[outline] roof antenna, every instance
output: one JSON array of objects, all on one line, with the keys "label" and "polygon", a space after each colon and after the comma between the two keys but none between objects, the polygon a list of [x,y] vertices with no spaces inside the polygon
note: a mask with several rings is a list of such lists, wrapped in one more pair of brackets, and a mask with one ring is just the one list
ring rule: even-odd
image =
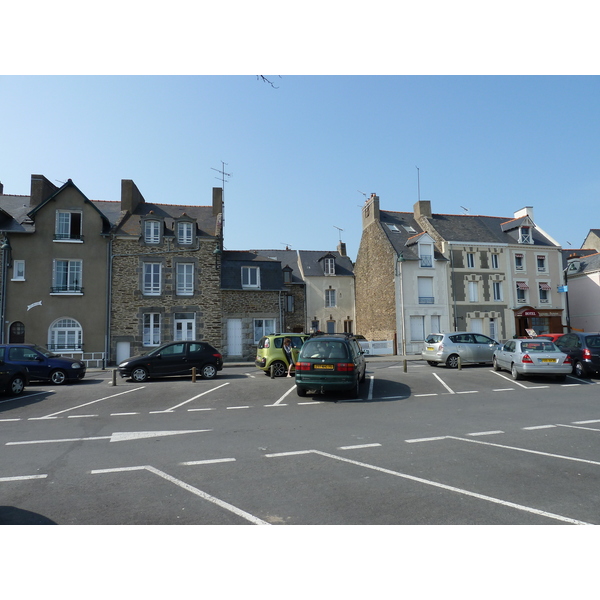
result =
[{"label": "roof antenna", "polygon": [[420,197],[420,172],[419,167],[416,167],[417,171],[418,181],[418,200],[420,203],[421,198]]},{"label": "roof antenna", "polygon": [[459,206],[466,212],[464,213],[468,213],[469,211],[469,209],[461,205]]},{"label": "roof antenna", "polygon": [[341,232],[345,230],[343,229],[342,229],[336,226],[332,226],[337,229],[338,229],[339,233],[339,241],[342,242]]},{"label": "roof antenna", "polygon": [[[222,165],[222,169],[220,170],[215,168],[211,168],[211,169],[216,171],[221,174],[222,187],[223,191],[223,197],[224,195],[224,191],[225,183],[227,182],[224,177],[231,177],[234,175],[230,173],[226,173],[224,170],[224,166],[228,164],[222,161],[221,160]],[[218,177],[215,178],[219,179]]]}]

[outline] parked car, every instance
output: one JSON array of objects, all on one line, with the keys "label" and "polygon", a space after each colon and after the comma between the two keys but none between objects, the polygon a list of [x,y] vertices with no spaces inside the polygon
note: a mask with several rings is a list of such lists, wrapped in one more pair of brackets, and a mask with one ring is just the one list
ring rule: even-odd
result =
[{"label": "parked car", "polygon": [[573,373],[578,377],[587,377],[600,372],[600,333],[571,332],[563,335],[558,338],[555,343],[561,351],[568,354],[573,364]]},{"label": "parked car", "polygon": [[[538,334],[537,338],[538,338],[542,337],[549,338],[552,342],[556,342],[557,339],[563,335],[563,333],[540,333],[542,334]],[[537,339],[536,338],[532,338],[535,339]]]},{"label": "parked car", "polygon": [[530,375],[543,375],[554,376],[558,379],[564,381],[566,377],[572,370],[572,365],[570,357],[559,349],[550,339],[538,337],[528,340],[514,339],[507,342],[502,346],[497,347],[493,356],[493,370],[498,371],[504,369],[510,371],[513,379],[517,380]]},{"label": "parked car", "polygon": [[13,396],[20,395],[24,390],[28,380],[27,375],[27,369],[17,365],[5,363],[6,347],[0,347],[0,390],[4,391]]},{"label": "parked car", "polygon": [[0,348],[4,350],[5,362],[27,370],[28,381],[36,380],[49,381],[55,385],[60,385],[65,383],[83,379],[86,372],[86,364],[82,361],[58,355],[44,347],[32,344],[2,344]]},{"label": "parked car", "polygon": [[198,375],[206,379],[213,379],[223,367],[222,355],[210,344],[200,341],[175,341],[164,344],[147,354],[131,357],[121,362],[118,366],[119,375],[124,378],[131,378],[137,382],[143,382],[151,377],[155,378],[176,375],[189,375],[192,371],[192,367],[196,367]]},{"label": "parked car", "polygon": [[291,333],[283,334],[280,333],[263,336],[259,341],[257,348],[257,353],[255,361],[255,365],[267,375],[271,375],[271,365],[273,368],[273,377],[283,377],[287,375],[288,369],[288,365],[283,348],[283,343],[286,338],[290,338],[292,345],[292,349],[299,352],[305,341],[311,337],[307,334],[297,333]]},{"label": "parked car", "polygon": [[450,333],[435,333],[427,336],[421,355],[432,367],[443,363],[450,368],[457,368],[459,356],[461,363],[492,363],[494,351],[498,347],[498,342],[489,337],[479,333],[467,332],[454,332]]},{"label": "parked car", "polygon": [[306,341],[302,347],[296,365],[295,378],[297,394],[302,397],[306,396],[308,390],[315,390],[320,393],[334,391],[345,391],[356,397],[360,394],[360,383],[364,381],[366,373],[366,362],[363,352],[355,338],[350,335],[340,334],[314,336]]}]

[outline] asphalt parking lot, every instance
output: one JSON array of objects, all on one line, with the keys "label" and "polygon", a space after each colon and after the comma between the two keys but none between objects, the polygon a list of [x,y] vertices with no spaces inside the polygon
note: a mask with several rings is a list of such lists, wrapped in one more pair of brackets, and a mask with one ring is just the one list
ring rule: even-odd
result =
[{"label": "asphalt parking lot", "polygon": [[370,360],[360,397],[322,396],[297,397],[292,378],[271,379],[250,365],[226,366],[215,380],[176,378],[150,381],[142,385],[118,378],[113,387],[111,370],[89,372],[82,383],[64,386],[31,384],[20,398],[0,397],[0,444],[4,458],[0,467],[1,523],[114,524],[347,524],[596,524],[599,519],[600,416],[598,379],[579,380],[570,377],[564,383],[542,378],[514,382],[507,373],[495,373],[489,366],[473,365],[457,370],[430,367],[422,361],[408,361],[406,369],[400,360]]}]

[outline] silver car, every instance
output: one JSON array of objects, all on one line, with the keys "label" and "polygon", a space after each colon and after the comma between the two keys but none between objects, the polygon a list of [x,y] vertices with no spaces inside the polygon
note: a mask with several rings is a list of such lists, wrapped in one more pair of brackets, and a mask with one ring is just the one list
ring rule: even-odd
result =
[{"label": "silver car", "polygon": [[505,369],[511,372],[513,379],[517,380],[528,375],[542,375],[555,376],[560,380],[564,380],[572,371],[572,363],[570,357],[564,353],[550,340],[537,339],[517,339],[508,341],[494,352],[493,367],[495,371]]},{"label": "silver car", "polygon": [[491,363],[495,349],[498,347],[498,342],[489,337],[479,333],[469,332],[454,332],[450,333],[437,333],[431,334],[426,338],[421,355],[423,359],[427,361],[429,365],[434,366],[443,363],[450,368],[457,368],[459,364],[459,357],[461,363]]}]

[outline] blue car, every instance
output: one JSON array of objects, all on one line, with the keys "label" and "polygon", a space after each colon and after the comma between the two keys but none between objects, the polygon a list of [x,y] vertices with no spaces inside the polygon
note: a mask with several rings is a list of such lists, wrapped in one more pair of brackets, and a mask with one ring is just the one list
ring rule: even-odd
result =
[{"label": "blue car", "polygon": [[43,347],[31,344],[5,344],[0,346],[0,350],[4,355],[4,361],[6,365],[13,365],[26,369],[28,381],[36,380],[49,381],[56,385],[60,385],[70,381],[82,380],[86,372],[86,366],[84,362],[74,359],[57,355]]}]

